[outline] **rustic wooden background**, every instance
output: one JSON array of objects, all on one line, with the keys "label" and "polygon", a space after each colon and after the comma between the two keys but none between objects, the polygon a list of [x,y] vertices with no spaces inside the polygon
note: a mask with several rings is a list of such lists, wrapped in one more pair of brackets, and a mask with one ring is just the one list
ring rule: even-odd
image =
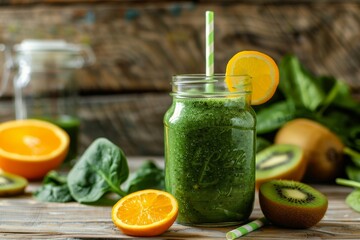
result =
[{"label": "rustic wooden background", "polygon": [[[317,74],[333,75],[347,82],[351,87],[355,96],[360,97],[360,1],[293,1],[289,0],[281,1],[141,1],[120,1],[2,0],[0,4],[0,42],[10,46],[27,38],[48,39],[64,39],[70,42],[88,44],[95,52],[97,59],[96,65],[78,73],[79,90],[81,97],[79,114],[83,122],[82,127],[81,145],[83,150],[95,137],[106,137],[121,146],[128,155],[163,155],[163,130],[162,117],[171,103],[169,93],[171,76],[180,73],[204,73],[204,29],[204,12],[212,9],[215,13],[215,72],[223,72],[228,59],[236,52],[246,49],[254,49],[268,53],[278,62],[286,53],[295,53],[311,71]],[[5,121],[14,117],[12,102],[12,92],[10,86],[6,94],[0,100],[0,120]],[[3,65],[3,59],[1,55],[0,64]]]}]

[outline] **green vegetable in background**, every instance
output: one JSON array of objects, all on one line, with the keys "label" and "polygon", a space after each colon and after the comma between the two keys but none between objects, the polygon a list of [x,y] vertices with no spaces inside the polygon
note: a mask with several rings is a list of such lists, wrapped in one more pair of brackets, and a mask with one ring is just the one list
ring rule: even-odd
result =
[{"label": "green vegetable in background", "polygon": [[358,212],[360,212],[360,189],[355,189],[357,190],[352,191],[347,197],[345,201],[351,208]]},{"label": "green vegetable in background", "polygon": [[345,201],[347,205],[348,205],[354,210],[358,212],[360,212],[360,182],[355,181],[351,180],[343,179],[340,178],[336,179],[336,182],[341,185],[357,188],[351,192],[347,197]]},{"label": "green vegetable in background", "polygon": [[121,149],[106,139],[100,138],[92,143],[69,173],[68,176],[62,175],[54,171],[49,172],[45,177],[43,181],[43,185],[35,191],[34,196],[41,201],[56,202],[62,202],[77,201],[82,203],[104,205],[115,202],[113,198],[109,199],[106,196],[107,193],[115,193],[122,197],[129,193],[143,189],[151,188],[156,189],[164,189],[164,171],[160,168],[150,161],[145,162],[136,172],[132,174],[127,183],[126,191],[121,190],[121,186],[129,176],[129,170],[126,158]]},{"label": "green vegetable in background", "polygon": [[272,143],[264,138],[258,136],[256,140],[256,152],[259,152],[264,149],[270,146]]},{"label": "green vegetable in background", "polygon": [[360,182],[360,168],[355,166],[349,165],[347,165],[346,168],[346,173],[349,179],[355,181]]},{"label": "green vegetable in background", "polygon": [[129,170],[127,162],[122,150],[108,140],[103,138],[99,138],[93,142],[70,171],[68,175],[68,184],[71,194],[76,201],[83,203],[94,202],[100,199],[105,193],[112,192],[116,193],[121,196],[125,196],[127,194],[120,189],[120,185],[126,180],[129,174]]},{"label": "green vegetable in background", "polygon": [[157,167],[153,162],[149,161],[146,161],[137,171],[130,175],[126,189],[127,193],[131,193],[137,191],[145,189],[156,189],[163,190],[165,189],[164,184],[164,173],[163,169]]},{"label": "green vegetable in background", "polygon": [[327,127],[338,136],[347,147],[355,152],[360,152],[360,122],[353,119],[360,119],[360,104],[355,101],[347,84],[333,77],[323,76],[316,76],[312,74],[300,63],[299,59],[292,55],[287,55],[281,59],[279,64],[280,78],[279,87],[273,99],[262,105],[254,107],[257,114],[257,131],[258,137],[262,137],[272,142],[276,131],[289,121],[295,118],[307,118],[318,122]]},{"label": "green vegetable in background", "polygon": [[360,151],[360,122],[353,119],[360,119],[360,104],[354,100],[351,94],[349,86],[345,83],[333,77],[312,75],[300,62],[298,58],[292,55],[287,55],[281,59],[279,64],[280,78],[279,87],[273,99],[265,104],[254,107],[257,114],[257,133],[270,141],[274,141],[271,138],[275,132],[287,122],[295,118],[308,118],[316,121],[326,126],[339,136],[346,145],[356,151]]},{"label": "green vegetable in background", "polygon": [[34,192],[34,196],[39,200],[41,201],[52,202],[69,202],[74,200],[71,194],[67,185],[67,181],[66,176],[62,175],[55,171],[50,171],[45,177],[43,181],[43,185],[38,189]]},{"label": "green vegetable in background", "polygon": [[282,126],[287,122],[295,118],[295,110],[296,112],[295,106],[292,102],[288,101],[282,101],[275,103],[268,107],[261,110],[257,112],[257,124],[256,128],[258,134],[263,134],[271,132],[275,130],[276,130]]},{"label": "green vegetable in background", "polygon": [[302,106],[308,109],[313,111],[317,109],[325,99],[325,94],[323,89],[319,81],[312,76],[301,64],[298,59],[293,56],[289,55],[283,58],[279,65],[280,77],[280,81],[279,85],[280,89],[285,96],[287,100],[293,101],[296,106]]},{"label": "green vegetable in background", "polygon": [[[253,107],[257,114],[257,139],[266,140],[273,143],[273,137],[280,128],[289,121],[296,118],[307,118],[315,121],[327,127],[338,136],[346,147],[344,149],[344,155],[352,160],[347,161],[346,172],[350,180],[343,179],[337,181],[337,183],[358,188],[360,188],[360,121],[360,103],[355,100],[351,94],[350,88],[346,83],[331,76],[316,76],[310,73],[301,63],[298,58],[293,55],[287,55],[282,58],[279,64],[280,78],[279,88],[273,98],[265,104]],[[360,210],[360,190],[356,190],[350,194],[346,201],[353,209]]]}]

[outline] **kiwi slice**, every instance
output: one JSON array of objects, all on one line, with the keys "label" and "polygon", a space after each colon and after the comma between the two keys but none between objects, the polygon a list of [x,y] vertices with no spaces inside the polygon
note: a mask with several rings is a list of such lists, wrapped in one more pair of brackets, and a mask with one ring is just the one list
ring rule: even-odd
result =
[{"label": "kiwi slice", "polygon": [[319,191],[308,185],[300,182],[288,180],[271,180],[261,185],[259,192],[259,200],[261,209],[266,218],[275,225],[283,227],[294,228],[308,228],[313,226],[319,222],[324,216],[328,206],[327,198]]},{"label": "kiwi slice", "polygon": [[28,181],[24,178],[20,176],[8,173],[2,172],[0,169],[0,197],[7,196],[12,196],[22,194],[28,184]]},{"label": "kiwi slice", "polygon": [[261,185],[261,184],[272,179],[283,179],[299,181],[301,180],[305,172],[306,167],[306,163],[303,152],[301,148],[297,146],[288,144],[275,144],[257,153],[256,158],[256,185],[258,189]]}]

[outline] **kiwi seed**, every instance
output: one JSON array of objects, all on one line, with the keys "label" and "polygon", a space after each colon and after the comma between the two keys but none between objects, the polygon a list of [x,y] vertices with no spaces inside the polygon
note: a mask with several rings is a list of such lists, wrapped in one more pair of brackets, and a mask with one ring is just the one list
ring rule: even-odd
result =
[{"label": "kiwi seed", "polygon": [[271,180],[261,185],[259,192],[259,200],[261,209],[267,219],[274,224],[278,226],[292,228],[308,228],[313,226],[321,220],[325,214],[328,204],[327,198],[317,190],[306,184],[300,182],[287,180]]}]

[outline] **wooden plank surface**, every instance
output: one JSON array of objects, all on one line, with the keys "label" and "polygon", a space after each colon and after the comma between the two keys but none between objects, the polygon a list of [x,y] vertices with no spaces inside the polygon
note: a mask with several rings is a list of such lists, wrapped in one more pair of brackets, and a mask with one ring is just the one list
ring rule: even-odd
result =
[{"label": "wooden plank surface", "polygon": [[10,46],[27,38],[50,39],[62,38],[70,42],[88,44],[94,49],[98,62],[87,71],[79,73],[79,85],[82,94],[137,92],[168,92],[170,88],[169,81],[172,75],[184,73],[202,73],[205,68],[204,11],[209,10],[215,11],[215,72],[224,72],[227,62],[236,52],[246,49],[254,49],[268,53],[278,61],[287,53],[295,53],[311,71],[317,74],[333,75],[349,83],[355,91],[360,92],[360,44],[358,40],[360,36],[360,1],[320,1],[304,2],[295,4],[290,1],[259,1],[255,3],[232,1],[225,3],[200,1],[202,2],[154,1],[124,1],[109,3],[86,3],[71,5],[46,5],[41,4],[0,7],[0,41]]},{"label": "wooden plank surface", "polygon": [[[79,238],[84,239],[89,238],[102,239],[131,238],[124,235],[116,229],[112,222],[110,214],[111,210],[111,206],[92,206],[75,203],[46,203],[40,202],[33,198],[31,194],[39,185],[39,183],[33,183],[26,189],[26,195],[17,197],[7,198],[0,198],[0,239],[54,239]],[[345,197],[352,189],[333,185],[315,185],[315,187],[324,193],[329,198],[329,207],[325,216],[320,223],[310,229],[304,230],[284,229],[273,226],[267,226],[244,237],[241,239],[360,239],[360,213],[353,212],[345,203]],[[198,228],[180,225],[175,223],[167,232],[159,237],[162,239],[224,239],[227,231],[232,230],[232,227],[220,228]],[[130,169],[135,169],[141,164],[145,157],[129,157]],[[254,219],[262,216],[257,197],[251,219]],[[159,164],[163,166],[163,158],[152,158]]]}]

